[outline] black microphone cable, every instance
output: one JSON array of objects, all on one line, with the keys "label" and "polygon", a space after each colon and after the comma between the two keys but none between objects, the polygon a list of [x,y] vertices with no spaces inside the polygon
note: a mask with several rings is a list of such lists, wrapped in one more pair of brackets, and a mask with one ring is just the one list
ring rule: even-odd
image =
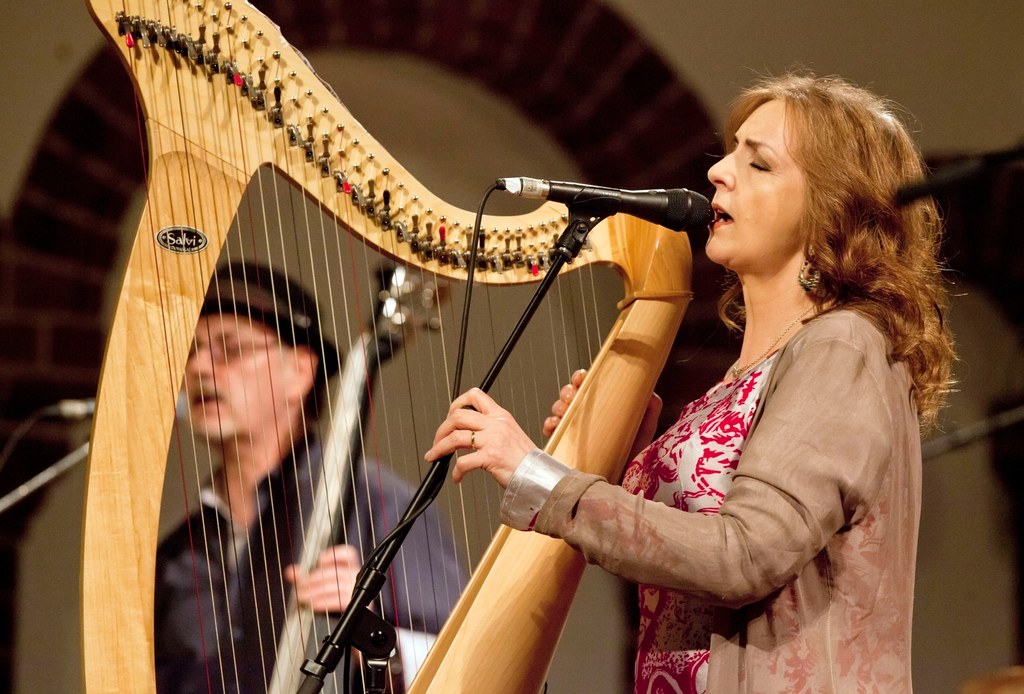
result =
[{"label": "black microphone cable", "polygon": [[[470,255],[468,260],[466,293],[464,297],[458,345],[450,400],[454,400],[461,392],[461,382],[465,359],[465,354],[475,274],[483,231],[483,212],[490,195],[499,188],[496,182],[488,188],[482,197],[477,210],[471,241]],[[388,546],[429,507],[441,489],[437,488],[431,495],[425,497],[419,505],[409,509],[406,518],[400,521],[377,545],[364,563],[364,567],[374,565],[376,557],[383,553]]]}]

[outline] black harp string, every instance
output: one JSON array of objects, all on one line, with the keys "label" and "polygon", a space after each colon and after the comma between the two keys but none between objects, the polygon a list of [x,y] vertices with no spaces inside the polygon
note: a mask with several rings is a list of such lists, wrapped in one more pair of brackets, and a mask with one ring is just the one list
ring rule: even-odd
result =
[{"label": "black harp string", "polygon": [[[252,602],[257,612],[255,622],[258,626],[266,621],[259,616],[265,606],[258,599],[255,568],[252,558],[253,539],[263,548],[264,575],[269,577],[266,565],[269,545],[267,538],[268,533],[275,539],[274,549],[281,550],[277,543],[273,520],[277,510],[273,508],[273,496],[268,494],[272,519],[269,532],[264,523],[264,514],[260,508],[256,515],[256,529],[258,537],[250,538],[251,528],[239,528],[230,510],[232,506],[231,488],[227,485],[223,490],[228,505],[229,515],[228,531],[231,566],[235,568],[234,583],[224,582],[222,598],[226,607],[224,616],[227,621],[226,626],[216,625],[216,637],[213,647],[216,651],[222,685],[227,671],[231,672],[235,681],[239,681],[239,655],[235,649],[234,638],[225,639],[221,634],[234,634],[235,622],[242,618],[231,609],[230,595],[233,585],[242,583],[242,578],[237,572],[237,567],[242,566],[242,555],[247,554],[251,559],[245,563],[249,572],[248,577],[252,592]],[[248,276],[245,269],[241,270],[243,276],[238,276],[232,264],[237,259],[233,256],[229,240],[225,239],[223,250],[228,269],[227,276],[228,287],[222,287],[219,276],[214,273],[214,292],[219,302],[226,297],[229,305],[251,307],[247,291],[250,282],[263,290],[268,279],[258,273],[255,277]],[[257,178],[257,188],[260,194],[260,205],[254,206],[248,187],[232,222],[232,227],[237,230],[238,246],[238,261],[244,261],[246,257],[244,244],[246,240],[241,219],[248,220],[244,228],[248,230],[250,245],[255,249],[256,239],[257,218],[265,220],[266,209],[262,178]],[[215,481],[218,470],[213,451],[218,448],[221,475],[229,474],[223,467],[225,448],[227,441],[218,413],[216,443],[211,442],[209,434],[204,434],[209,463],[208,480]],[[248,342],[239,339],[232,345],[222,333],[218,350],[229,360],[249,358],[256,353],[257,348],[253,335]],[[233,324],[236,329],[244,325],[259,321],[247,307],[245,314],[234,312],[224,315],[223,319]],[[245,437],[251,449],[253,443],[252,431],[243,434],[233,431],[230,435],[231,445],[237,449]],[[217,369],[226,366],[211,357],[212,378],[217,381]],[[223,552],[219,552],[222,575],[230,576]],[[221,533],[221,523],[216,523],[218,541],[223,548],[224,539]],[[230,654],[221,653],[221,645],[226,640],[230,645]],[[197,476],[196,483],[197,492],[203,488],[203,479]],[[244,287],[245,295],[237,294],[238,285]],[[219,619],[215,609],[210,615],[215,621]],[[262,660],[268,657],[261,648],[259,653]],[[261,169],[254,170],[254,177],[260,177]],[[200,383],[202,396],[205,401],[206,392]],[[212,336],[207,334],[208,343],[212,341]],[[267,596],[272,594],[267,584]],[[206,533],[206,524],[201,522],[202,527]],[[241,468],[235,471],[241,476]],[[211,592],[213,588],[211,575]],[[208,558],[209,550],[206,544]]]}]

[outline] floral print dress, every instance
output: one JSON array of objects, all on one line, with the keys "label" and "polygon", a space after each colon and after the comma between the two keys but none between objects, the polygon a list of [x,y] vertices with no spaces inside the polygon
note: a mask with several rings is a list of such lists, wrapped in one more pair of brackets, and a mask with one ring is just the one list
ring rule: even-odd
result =
[{"label": "floral print dress", "polygon": [[[628,491],[686,512],[716,515],[731,484],[762,388],[777,353],[774,353],[746,374],[732,381],[722,381],[684,408],[675,424],[637,456],[626,469],[622,485]],[[638,591],[640,620],[635,671],[635,694],[705,694],[712,623],[713,606],[686,594],[649,585],[640,585]]]}]

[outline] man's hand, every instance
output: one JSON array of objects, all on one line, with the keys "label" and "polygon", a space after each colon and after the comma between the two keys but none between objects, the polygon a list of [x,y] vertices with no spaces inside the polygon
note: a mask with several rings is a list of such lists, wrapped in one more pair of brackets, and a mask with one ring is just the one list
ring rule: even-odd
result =
[{"label": "man's hand", "polygon": [[317,566],[308,573],[300,572],[295,564],[286,568],[284,575],[287,580],[293,583],[297,600],[317,612],[343,612],[348,606],[361,565],[359,556],[355,547],[348,545],[336,545],[321,552]]}]

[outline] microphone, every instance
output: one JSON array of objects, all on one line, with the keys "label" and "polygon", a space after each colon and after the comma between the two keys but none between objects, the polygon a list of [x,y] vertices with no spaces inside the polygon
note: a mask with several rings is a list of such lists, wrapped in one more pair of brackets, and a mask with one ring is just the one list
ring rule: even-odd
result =
[{"label": "microphone", "polygon": [[709,201],[703,196],[687,189],[673,189],[625,190],[600,186],[519,177],[498,179],[497,188],[525,198],[542,199],[576,206],[582,210],[589,210],[596,216],[608,216],[620,213],[628,214],[676,231],[696,231],[705,229],[711,220],[712,212]]},{"label": "microphone", "polygon": [[55,404],[45,408],[44,413],[49,416],[53,416],[68,420],[83,419],[92,415],[95,410],[95,399],[68,399],[60,400]]}]

